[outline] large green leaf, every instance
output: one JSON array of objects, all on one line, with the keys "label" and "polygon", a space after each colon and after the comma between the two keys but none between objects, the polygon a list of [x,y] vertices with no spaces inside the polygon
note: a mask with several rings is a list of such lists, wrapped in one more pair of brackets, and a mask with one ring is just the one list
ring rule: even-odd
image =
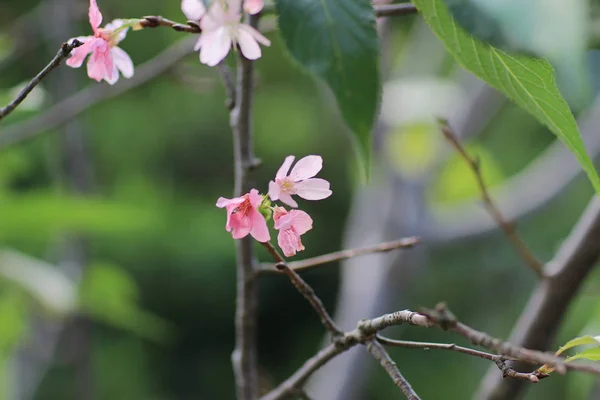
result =
[{"label": "large green leaf", "polygon": [[325,81],[336,97],[343,118],[352,131],[366,167],[368,168],[372,127],[376,116],[380,87],[378,64],[378,40],[373,9],[370,0],[277,0],[276,5],[279,16],[279,28],[287,48],[295,60],[313,75]]},{"label": "large green leaf", "polygon": [[596,347],[588,349],[587,349],[582,352],[575,355],[567,358],[566,360],[567,362],[579,359],[584,359],[594,361],[600,361],[600,347]]},{"label": "large green leaf", "polygon": [[558,136],[575,155],[585,171],[597,192],[600,193],[600,180],[586,151],[573,115],[556,86],[553,68],[547,61],[518,55],[509,54],[475,39],[456,24],[442,0],[413,0],[414,4],[457,62],[493,87],[499,90],[521,107],[526,110]]}]

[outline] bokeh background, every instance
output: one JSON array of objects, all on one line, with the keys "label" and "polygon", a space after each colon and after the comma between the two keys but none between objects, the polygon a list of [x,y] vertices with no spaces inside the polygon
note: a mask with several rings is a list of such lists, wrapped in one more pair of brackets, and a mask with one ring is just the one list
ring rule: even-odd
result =
[{"label": "bokeh background", "polygon": [[[25,131],[41,135],[0,151],[0,239],[4,249],[0,256],[0,392],[3,399],[233,399],[234,393],[230,356],[232,350],[235,277],[234,242],[224,229],[225,213],[215,207],[216,198],[233,193],[232,144],[224,93],[218,73],[200,64],[186,35],[163,28],[130,33],[122,45],[138,66],[184,39],[190,54],[163,73],[118,96],[89,106],[67,123],[47,130],[48,121]],[[314,220],[314,228],[303,239],[307,250],[296,259],[334,251],[348,244],[420,234],[433,240],[392,260],[387,286],[341,291],[341,283],[358,270],[332,264],[304,274],[331,311],[350,292],[356,304],[380,303],[370,309],[385,312],[446,302],[465,323],[500,337],[507,337],[536,281],[500,232],[490,229],[453,239],[451,226],[444,226],[448,234],[435,238],[436,227],[463,204],[480,212],[477,188],[469,170],[443,141],[433,119],[443,115],[462,128],[468,148],[480,158],[487,182],[500,188],[554,143],[554,137],[529,116],[459,68],[419,18],[407,15],[380,26],[383,37],[382,74],[387,78],[381,120],[376,129],[373,180],[367,185],[361,182],[351,142],[327,90],[301,71],[286,55],[273,18],[264,18],[263,27],[272,43],[259,61],[254,120],[256,152],[264,164],[255,173],[256,187],[263,191],[286,155],[321,154],[325,160],[321,177],[330,180],[334,194],[326,200],[301,204]],[[43,67],[66,38],[90,34],[85,0],[0,1],[0,97],[5,104],[22,84]],[[284,277],[267,275],[261,282],[259,329],[260,364],[265,388],[285,379],[321,346],[325,333],[312,311]],[[394,349],[390,352],[413,387],[424,399],[462,399],[471,397],[489,364],[485,361],[445,352]],[[580,174],[557,194],[518,221],[519,232],[540,260],[549,261],[592,196],[590,184]],[[84,68],[73,70],[63,65],[49,76],[31,98],[0,125],[0,135],[55,109],[51,106],[86,88],[109,85],[88,80]],[[594,333],[600,313],[597,271],[581,290],[561,330],[556,346],[581,333]],[[104,21],[153,15],[184,21],[177,1],[100,0]],[[529,399],[593,399],[594,379],[572,374],[548,378],[528,392]],[[352,397],[362,399],[398,398],[397,390],[382,369],[364,368]],[[408,328],[389,332],[397,338],[461,343],[460,339],[442,332]],[[365,277],[379,267],[375,258],[356,261]],[[530,186],[541,192],[555,177],[538,175]],[[360,218],[382,221],[377,227],[360,226]],[[258,249],[259,258],[268,262],[268,255]],[[355,315],[354,321],[379,314]],[[127,83],[123,79],[107,92]]]}]

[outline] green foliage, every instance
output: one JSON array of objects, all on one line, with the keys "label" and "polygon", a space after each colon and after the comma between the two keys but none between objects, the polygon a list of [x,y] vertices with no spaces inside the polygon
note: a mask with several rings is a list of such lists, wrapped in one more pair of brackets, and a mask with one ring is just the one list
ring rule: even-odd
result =
[{"label": "green foliage", "polygon": [[80,306],[83,311],[88,313],[95,318],[110,325],[130,331],[140,336],[151,340],[162,341],[169,340],[173,333],[170,324],[159,317],[141,309],[138,304],[139,293],[134,280],[124,269],[114,265],[102,263],[98,263],[93,265],[88,269],[80,287]]},{"label": "green foliage", "polygon": [[590,348],[583,351],[567,358],[566,361],[573,361],[579,359],[584,359],[592,361],[600,361],[600,347],[593,347],[595,348]]},{"label": "green foliage", "polygon": [[371,0],[277,0],[276,5],[279,16],[279,27],[287,48],[296,61],[313,75],[324,80],[334,93],[344,120],[352,131],[367,173],[370,161],[371,131],[376,114],[380,88],[378,65],[378,52],[379,46]]},{"label": "green foliage", "polygon": [[574,118],[568,106],[556,86],[553,70],[549,63],[543,60],[522,56],[508,54],[487,44],[481,42],[468,35],[462,28],[458,27],[448,11],[442,0],[415,0],[414,2],[428,23],[458,63],[506,95],[518,105],[526,110],[558,136],[575,155],[587,174],[595,189],[600,195],[600,179],[586,151]]},{"label": "green foliage", "polygon": [[600,346],[600,336],[593,336],[587,335],[581,337],[575,338],[571,340],[564,345],[560,347],[556,354],[556,355],[560,355],[565,351],[569,349],[577,346],[586,345],[593,345]]}]

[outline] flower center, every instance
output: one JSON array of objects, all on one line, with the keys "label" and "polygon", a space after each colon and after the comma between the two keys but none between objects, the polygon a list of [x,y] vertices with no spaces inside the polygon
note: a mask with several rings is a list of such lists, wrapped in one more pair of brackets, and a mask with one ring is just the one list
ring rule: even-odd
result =
[{"label": "flower center", "polygon": [[282,190],[290,194],[295,194],[294,183],[291,179],[287,178],[284,178],[277,182]]},{"label": "flower center", "polygon": [[242,216],[247,216],[251,210],[253,208],[249,199],[246,194],[245,200],[244,202],[234,209],[232,213],[235,214],[239,214]]}]

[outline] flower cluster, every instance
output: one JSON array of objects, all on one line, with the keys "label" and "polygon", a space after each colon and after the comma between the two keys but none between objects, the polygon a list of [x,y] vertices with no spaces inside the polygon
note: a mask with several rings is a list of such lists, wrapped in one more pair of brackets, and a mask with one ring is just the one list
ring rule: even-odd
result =
[{"label": "flower cluster", "polygon": [[[242,0],[214,0],[207,10],[202,0],[182,0],[181,9],[188,19],[198,23],[202,31],[194,49],[200,51],[200,61],[209,66],[214,66],[220,63],[227,55],[232,47],[234,48],[238,45],[241,52],[247,59],[254,60],[261,56],[261,51],[259,43],[270,47],[270,41],[254,28],[249,25],[242,23]],[[244,0],[243,5],[244,10],[252,15],[261,11],[263,7],[263,0]]]},{"label": "flower cluster", "polygon": [[267,221],[272,215],[274,222],[274,227],[278,232],[278,243],[285,256],[289,257],[304,249],[301,239],[302,235],[312,228],[313,219],[305,212],[295,209],[288,211],[283,206],[272,205],[271,201],[279,200],[292,208],[297,208],[298,204],[291,196],[296,195],[307,200],[320,200],[329,197],[332,193],[329,182],[323,179],[313,177],[322,169],[322,160],[320,156],[310,155],[299,160],[290,172],[295,156],[288,156],[276,174],[275,180],[269,183],[268,196],[262,195],[255,189],[244,195],[233,199],[219,198],[216,204],[218,208],[225,208],[227,212],[226,230],[232,233],[233,239],[241,239],[249,234],[259,242],[268,242],[270,238]]}]

